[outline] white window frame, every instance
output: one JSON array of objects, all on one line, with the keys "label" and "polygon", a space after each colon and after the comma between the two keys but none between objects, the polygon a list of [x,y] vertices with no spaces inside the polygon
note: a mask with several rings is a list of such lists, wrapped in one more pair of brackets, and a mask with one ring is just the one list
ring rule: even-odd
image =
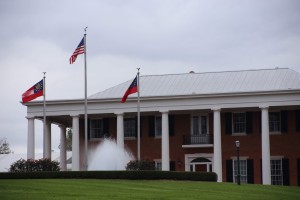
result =
[{"label": "white window frame", "polygon": [[162,160],[160,159],[154,159],[155,165],[155,170],[158,171],[162,171]]},{"label": "white window frame", "polygon": [[[155,127],[154,125],[155,129],[155,137],[157,138],[161,138],[162,132],[162,116],[155,116],[154,123]],[[158,125],[157,121],[160,117],[160,122]]]},{"label": "white window frame", "polygon": [[[124,118],[124,138],[129,139],[137,138],[136,137],[136,127],[135,120],[137,120],[133,117],[128,117]],[[133,127],[127,127],[126,129],[126,121],[128,120],[133,120],[134,124],[130,124],[131,126],[133,125]],[[132,132],[128,134],[126,134],[127,129],[128,130],[127,128],[132,129],[131,131],[133,131],[133,134]]]},{"label": "white window frame", "polygon": [[271,180],[271,184],[274,185],[283,185],[283,172],[282,163],[282,159],[281,157],[279,158],[271,158],[270,162]]},{"label": "white window frame", "polygon": [[[279,111],[270,111],[269,114],[269,130],[271,134],[281,134],[281,112]],[[278,120],[276,121],[271,121],[271,115],[275,113],[277,113],[279,116],[279,122]],[[276,129],[271,127],[276,123],[277,123],[277,126],[275,126],[279,129],[275,130],[273,129]]]},{"label": "white window frame", "polygon": [[[104,137],[104,129],[103,118],[93,118],[91,119],[90,120],[90,140],[102,140]],[[99,129],[99,133],[93,133],[94,130],[97,129],[96,127],[95,129],[91,126],[93,126],[93,122],[95,121],[99,121],[100,122],[102,127],[98,128],[98,129]],[[99,137],[94,137],[96,134],[96,136],[99,135]]]},{"label": "white window frame", "polygon": [[[232,135],[246,135],[246,128],[247,124],[246,117],[246,112],[233,112],[232,115]],[[234,115],[238,115],[239,114],[243,114],[244,116],[244,120],[245,118],[244,122],[236,122],[235,119],[236,119]],[[235,125],[239,123],[241,127],[242,124],[244,126],[243,130],[244,128],[244,131],[236,130],[235,127],[236,127]]]},{"label": "white window frame", "polygon": [[196,153],[194,154],[186,154],[184,155],[185,159],[184,161],[185,165],[185,171],[191,171],[191,163],[192,165],[191,161],[197,158],[201,157],[206,158],[211,161],[212,167],[213,170],[214,166],[214,161],[213,163],[214,158],[214,154],[200,153]]},{"label": "white window frame", "polygon": [[[241,183],[248,183],[248,178],[247,173],[248,175],[247,169],[248,171],[247,166],[247,159],[245,158],[241,158],[239,159],[240,161],[240,179]],[[233,168],[232,166],[233,174],[233,182],[235,183],[237,182],[238,168],[238,164],[237,159],[232,159],[233,165],[232,163]]]},{"label": "white window frame", "polygon": [[[208,114],[195,114],[191,115],[191,135],[198,135],[205,134],[209,134],[209,118]],[[205,117],[206,117],[206,129],[207,129],[206,133],[202,132],[202,119],[200,118]],[[198,131],[196,132],[199,132],[195,134],[194,125],[194,118],[196,117],[198,118],[197,122],[198,120]]]}]

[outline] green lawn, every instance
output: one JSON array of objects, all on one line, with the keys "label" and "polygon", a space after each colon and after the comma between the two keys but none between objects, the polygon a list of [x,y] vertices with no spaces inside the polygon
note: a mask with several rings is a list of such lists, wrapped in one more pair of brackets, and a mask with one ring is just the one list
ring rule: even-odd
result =
[{"label": "green lawn", "polygon": [[274,186],[250,185],[245,185],[237,186],[236,184],[222,183],[199,182],[187,181],[166,181],[132,180],[108,180],[86,179],[41,179],[11,180],[2,179],[0,182],[0,200],[13,199],[41,199],[45,200],[50,199],[68,199],[72,200],[81,199],[87,200],[94,199],[170,199],[194,199],[233,200],[237,199],[250,200],[269,200],[273,199],[284,200],[300,200],[300,187]]}]

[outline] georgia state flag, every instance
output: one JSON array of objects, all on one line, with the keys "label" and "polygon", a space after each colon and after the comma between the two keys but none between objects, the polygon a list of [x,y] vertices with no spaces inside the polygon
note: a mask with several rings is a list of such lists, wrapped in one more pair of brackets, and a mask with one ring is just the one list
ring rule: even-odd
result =
[{"label": "georgia state flag", "polygon": [[44,89],[43,84],[43,79],[30,88],[25,92],[22,95],[22,99],[23,103],[29,102],[30,101],[40,96],[43,96],[44,92],[43,87]]}]

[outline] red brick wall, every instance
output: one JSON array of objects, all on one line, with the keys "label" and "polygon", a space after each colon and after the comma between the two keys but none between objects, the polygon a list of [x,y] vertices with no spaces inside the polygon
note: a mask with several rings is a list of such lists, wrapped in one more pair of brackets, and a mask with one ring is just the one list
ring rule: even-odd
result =
[{"label": "red brick wall", "polygon": [[[221,113],[222,157],[223,181],[226,182],[226,160],[236,157],[236,152],[235,141],[239,140],[241,145],[240,152],[240,156],[254,160],[254,183],[261,184],[261,134],[260,111],[255,111],[253,114],[253,125],[252,134],[250,134],[239,136],[225,135],[225,112]],[[297,158],[300,158],[300,132],[296,132],[295,111],[291,109],[288,113],[288,132],[280,135],[270,135],[270,147],[271,156],[282,156],[289,159],[290,179],[290,185],[297,185]],[[170,160],[175,162],[177,171],[184,171],[185,160],[184,158],[185,154],[202,153],[213,153],[213,147],[207,148],[182,148],[183,140],[183,135],[191,133],[190,116],[189,114],[179,114],[174,116],[174,128],[175,132],[174,136],[170,136]],[[151,160],[156,159],[161,159],[161,138],[150,137],[148,133],[148,116],[141,116],[141,159],[147,159]],[[129,140],[125,138],[125,147],[131,151],[136,158],[137,155],[137,140],[133,139]],[[110,135],[114,138],[116,138],[116,118],[110,118]],[[84,145],[83,142],[84,137],[83,132],[83,120],[80,120],[80,140],[81,152],[83,152]],[[209,119],[209,131],[211,135],[213,132],[213,116],[210,112]],[[89,148],[94,148],[97,142],[89,142]]]}]

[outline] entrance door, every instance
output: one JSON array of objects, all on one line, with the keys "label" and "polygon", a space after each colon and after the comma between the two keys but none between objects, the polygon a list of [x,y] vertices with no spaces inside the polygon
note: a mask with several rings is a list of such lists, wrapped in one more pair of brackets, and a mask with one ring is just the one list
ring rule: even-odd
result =
[{"label": "entrance door", "polygon": [[195,171],[198,172],[207,172],[208,171],[207,168],[207,164],[195,164]]},{"label": "entrance door", "polygon": [[190,164],[190,171],[197,172],[212,172],[212,163],[209,159],[201,157],[200,158],[196,158],[191,161]]}]

